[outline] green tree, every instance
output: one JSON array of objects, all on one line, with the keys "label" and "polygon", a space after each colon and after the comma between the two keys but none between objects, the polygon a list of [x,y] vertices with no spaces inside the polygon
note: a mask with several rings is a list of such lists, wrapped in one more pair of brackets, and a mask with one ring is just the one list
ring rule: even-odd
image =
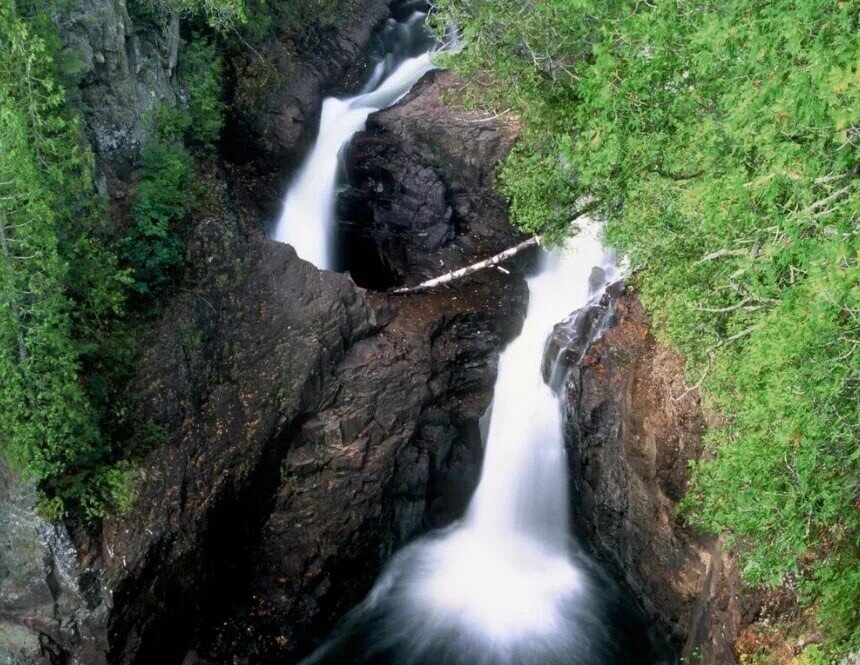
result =
[{"label": "green tree", "polygon": [[233,29],[247,21],[246,7],[244,0],[139,0],[139,2],[150,6],[155,10],[165,13],[177,13],[189,16],[200,15],[204,17],[208,25],[217,31],[224,32]]},{"label": "green tree", "polygon": [[78,358],[71,335],[71,303],[64,291],[68,268],[59,253],[58,225],[52,184],[60,185],[65,181],[60,170],[51,166],[64,142],[56,136],[64,130],[63,121],[52,114],[64,101],[52,82],[50,64],[38,39],[32,36],[11,5],[0,7],[0,193],[0,248],[3,260],[0,269],[2,343],[0,350],[3,377],[0,428],[7,455],[38,478],[46,479],[98,458],[103,454],[91,410],[78,380]]},{"label": "green tree", "polygon": [[53,61],[44,42],[17,13],[13,3],[0,6],[0,376],[0,448],[19,470],[39,480],[47,495],[69,497],[87,510],[98,510],[108,496],[86,496],[87,476],[105,467],[110,451],[100,435],[97,416],[81,380],[81,353],[87,345],[86,333],[97,325],[98,316],[112,316],[121,309],[124,274],[116,268],[116,259],[92,232],[96,213],[89,176],[89,156],[83,148],[78,124],[64,112],[65,95],[56,83]]},{"label": "green tree", "polygon": [[[169,142],[163,136],[152,137],[144,150],[142,176],[135,192],[135,201],[132,207],[132,225],[124,244],[123,256],[134,269],[134,290],[142,296],[150,297],[160,295],[170,283],[174,269],[182,263],[184,258],[184,236],[181,228],[186,214],[189,188],[192,176],[190,156],[181,143]],[[161,118],[170,112],[162,109]]]},{"label": "green tree", "polygon": [[188,90],[187,123],[185,130],[186,140],[206,148],[212,147],[218,141],[225,122],[226,104],[222,101],[223,71],[221,58],[213,41],[197,34],[181,53],[179,68]]}]

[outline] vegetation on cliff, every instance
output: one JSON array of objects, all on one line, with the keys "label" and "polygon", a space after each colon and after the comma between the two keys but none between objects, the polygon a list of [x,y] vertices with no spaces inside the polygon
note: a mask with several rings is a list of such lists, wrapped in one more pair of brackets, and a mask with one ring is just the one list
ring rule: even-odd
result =
[{"label": "vegetation on cliff", "polygon": [[80,377],[82,364],[105,329],[101,322],[121,311],[126,277],[110,247],[102,241],[98,231],[100,207],[91,194],[90,156],[82,144],[79,122],[65,111],[63,90],[57,85],[52,58],[43,39],[17,14],[14,4],[0,6],[0,294],[0,434],[4,452],[15,464],[42,482],[49,491],[65,494],[88,505],[95,494],[103,496],[118,484],[118,472],[105,465],[110,450],[99,432],[97,412]]},{"label": "vegetation on cliff", "polygon": [[204,16],[207,24],[216,30],[222,32],[233,29],[247,21],[247,10],[245,0],[137,0],[138,3],[145,5],[161,13],[176,13],[188,16]]},{"label": "vegetation on cliff", "polygon": [[130,499],[132,460],[161,437],[158,426],[137,421],[123,390],[135,371],[136,344],[183,276],[189,220],[196,204],[205,205],[198,175],[202,163],[211,161],[225,121],[225,53],[231,53],[233,98],[253,106],[256,90],[273,85],[274,60],[283,55],[274,44],[314,43],[316,26],[325,27],[356,9],[355,1],[313,0],[274,4],[261,0],[133,0],[127,4],[137,34],[146,34],[171,49],[174,38],[178,52],[163,55],[177,60],[172,79],[179,103],[156,102],[152,109],[134,109],[144,116],[142,146],[120,214],[114,214],[92,184],[95,156],[87,145],[82,114],[95,112],[69,103],[81,83],[82,62],[57,29],[81,8],[59,0],[13,0],[0,6],[0,231],[0,374],[0,450],[20,472],[38,481],[44,513],[57,518],[74,512],[89,520]]},{"label": "vegetation on cliff", "polygon": [[[188,104],[181,108],[158,107],[150,116],[151,131],[141,157],[141,175],[133,194],[128,229],[108,221],[106,206],[93,188],[92,155],[87,146],[78,113],[67,105],[61,44],[51,20],[53,1],[5,3],[0,8],[0,376],[0,449],[18,470],[39,482],[43,511],[57,517],[74,508],[90,519],[129,499],[129,456],[153,437],[146,423],[127,423],[128,409],[119,392],[133,371],[132,319],[146,319],[173,279],[184,258],[184,222],[189,206],[189,188],[194,178],[192,153],[207,154],[220,134],[225,109],[221,97],[221,64],[210,38],[198,37],[181,53],[180,74],[188,92]],[[207,21],[218,3],[206,2]]]},{"label": "vegetation on cliff", "polygon": [[685,505],[689,519],[729,537],[739,547],[747,580],[757,585],[797,577],[804,597],[817,606],[832,642],[844,648],[860,646],[860,519],[858,389],[860,382],[860,282],[858,220],[860,213],[860,72],[858,66],[860,11],[855,3],[805,0],[704,2],[495,1],[436,0],[440,24],[453,21],[462,28],[466,48],[450,64],[480,82],[482,100],[499,113],[514,113],[523,119],[523,137],[500,173],[518,225],[556,239],[566,234],[574,213],[589,211],[608,219],[608,240],[633,260],[634,282],[662,337],[688,357],[691,380],[701,387],[721,421],[707,436],[709,455],[695,468]]}]

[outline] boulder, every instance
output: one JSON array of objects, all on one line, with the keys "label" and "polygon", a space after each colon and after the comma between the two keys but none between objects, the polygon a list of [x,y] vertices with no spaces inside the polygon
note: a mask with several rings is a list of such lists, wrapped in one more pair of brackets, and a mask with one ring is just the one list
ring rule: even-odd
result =
[{"label": "boulder", "polygon": [[451,72],[437,71],[427,74],[398,105],[369,116],[366,131],[356,134],[345,156],[348,184],[338,199],[343,241],[342,260],[358,282],[377,288],[417,283],[491,256],[510,247],[526,237],[511,230],[505,200],[493,189],[496,165],[511,149],[517,128],[512,124],[486,117],[487,113],[465,109],[451,99],[462,93],[462,84]]}]

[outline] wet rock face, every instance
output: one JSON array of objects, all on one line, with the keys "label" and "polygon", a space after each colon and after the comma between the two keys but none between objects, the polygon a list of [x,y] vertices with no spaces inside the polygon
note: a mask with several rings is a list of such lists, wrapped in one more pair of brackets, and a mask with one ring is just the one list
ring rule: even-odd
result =
[{"label": "wet rock face", "polygon": [[231,54],[229,65],[233,101],[222,138],[222,154],[235,168],[238,181],[248,188],[250,197],[266,219],[274,219],[279,215],[282,196],[317,133],[322,101],[328,95],[343,95],[358,88],[365,76],[367,48],[374,32],[399,4],[384,0],[344,0],[333,13],[322,16],[317,3],[303,0],[305,7],[297,12],[306,24],[298,31],[294,25],[285,25],[247,49]]},{"label": "wet rock face", "polygon": [[[732,642],[741,621],[740,583],[732,562],[715,541],[684,526],[677,514],[677,503],[685,491],[687,462],[700,456],[704,422],[697,392],[686,391],[683,360],[659,344],[650,333],[650,319],[636,298],[616,285],[599,305],[582,314],[579,322],[594,322],[578,332],[581,342],[572,354],[575,363],[566,379],[566,433],[576,527],[596,557],[630,586],[650,616],[666,630],[681,655],[688,658],[697,651],[705,663],[734,663]],[[598,339],[595,327],[608,323],[611,327]]]},{"label": "wet rock face", "polygon": [[[386,0],[346,0],[336,9],[323,10],[312,4],[303,12],[317,18],[307,25],[303,34],[291,35],[297,41],[270,40],[256,45],[257,53],[244,54],[251,58],[267,60],[266,69],[249,68],[242,59],[234,60],[237,83],[243,93],[247,87],[254,87],[255,93],[251,99],[242,93],[237,101],[237,124],[230,129],[236,158],[243,162],[242,154],[256,162],[262,153],[293,163],[301,157],[307,142],[316,131],[323,96],[348,90],[356,86],[364,74],[367,47],[374,29],[391,14],[391,2]],[[260,86],[260,82],[246,79],[261,77],[270,85]],[[331,12],[323,17],[318,14],[323,11]],[[282,26],[288,31],[294,26]]]},{"label": "wet rock face", "polygon": [[200,650],[217,662],[251,654],[272,662],[288,662],[311,649],[370,588],[387,556],[422,529],[444,525],[461,515],[477,481],[482,457],[478,421],[491,400],[500,346],[515,334],[524,314],[527,295],[524,282],[490,274],[450,293],[409,298],[371,297],[381,317],[388,320],[380,332],[355,343],[333,371],[339,391],[332,401],[303,421],[291,437],[291,445],[281,467],[282,481],[254,552],[250,585],[237,599],[226,625],[217,621],[215,633]]},{"label": "wet rock face", "polygon": [[488,118],[485,113],[466,110],[446,101],[446,96],[456,97],[461,85],[452,73],[436,71],[427,75],[401,103],[369,117],[366,131],[355,135],[346,155],[348,188],[339,196],[338,205],[343,228],[342,266],[350,271],[359,283],[375,287],[416,283],[490,256],[513,245],[519,236],[511,232],[504,199],[492,189],[496,164],[508,153],[513,143],[516,128]]},{"label": "wet rock face", "polygon": [[[35,514],[35,490],[32,484],[17,477],[0,458],[0,663],[22,665],[62,662],[65,645],[80,639],[80,634],[90,631],[103,621],[106,610],[101,600],[97,577],[79,561],[71,540],[63,526],[47,523]],[[82,663],[99,662],[99,652],[106,646],[95,638],[80,649]]]}]

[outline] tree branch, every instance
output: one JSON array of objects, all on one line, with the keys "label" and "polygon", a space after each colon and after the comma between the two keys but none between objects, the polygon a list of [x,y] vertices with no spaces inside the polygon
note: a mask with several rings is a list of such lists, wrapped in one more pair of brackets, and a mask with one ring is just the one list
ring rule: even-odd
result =
[{"label": "tree branch", "polygon": [[674,173],[663,170],[659,165],[655,170],[658,175],[672,180],[679,181],[689,180],[701,176],[705,171],[701,169],[693,172],[686,172]]},{"label": "tree branch", "polygon": [[714,346],[722,346],[737,340],[745,336],[750,334],[758,329],[759,325],[755,325],[747,328],[727,338],[721,340]]},{"label": "tree branch", "polygon": [[696,265],[726,256],[747,256],[750,252],[740,249],[735,250],[729,249],[721,249],[706,255],[696,262]]},{"label": "tree branch", "polygon": [[444,285],[467,276],[484,269],[495,266],[502,262],[511,258],[529,248],[539,246],[541,238],[540,236],[534,236],[515,246],[486,259],[462,268],[444,274],[414,286],[395,289],[390,293],[399,295],[412,293]]}]

